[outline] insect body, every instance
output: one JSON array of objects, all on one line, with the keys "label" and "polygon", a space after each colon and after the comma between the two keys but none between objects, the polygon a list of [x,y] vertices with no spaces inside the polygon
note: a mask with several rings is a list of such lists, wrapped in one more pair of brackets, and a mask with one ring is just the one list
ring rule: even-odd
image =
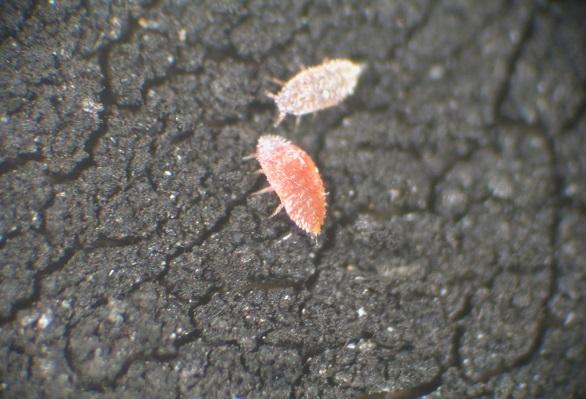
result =
[{"label": "insect body", "polygon": [[321,228],[324,222],[326,211],[326,196],[323,183],[316,165],[306,152],[281,137],[272,135],[264,135],[259,138],[255,156],[261,166],[261,171],[265,174],[270,186],[257,193],[275,191],[282,202],[273,214],[277,213],[284,207],[287,213],[296,225],[309,234],[316,236],[321,232]]},{"label": "insect body", "polygon": [[346,59],[333,59],[316,66],[304,69],[284,84],[279,94],[267,93],[275,102],[279,110],[279,114],[274,127],[279,125],[288,113],[298,116],[314,112],[337,105],[347,97],[353,93],[361,73],[364,68],[364,64],[358,64]]}]

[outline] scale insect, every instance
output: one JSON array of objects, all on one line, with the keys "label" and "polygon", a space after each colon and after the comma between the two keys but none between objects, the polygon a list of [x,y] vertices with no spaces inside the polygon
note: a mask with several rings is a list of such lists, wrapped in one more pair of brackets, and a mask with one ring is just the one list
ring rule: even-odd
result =
[{"label": "scale insect", "polygon": [[322,64],[303,69],[287,82],[275,81],[283,85],[281,90],[276,94],[267,91],[266,95],[274,100],[278,108],[278,116],[274,125],[276,128],[288,114],[298,116],[297,123],[302,115],[315,112],[338,105],[347,97],[353,93],[362,72],[365,68],[365,64],[356,63],[347,59],[325,60]]},{"label": "scale insect", "polygon": [[284,208],[292,221],[302,230],[315,237],[320,234],[326,215],[326,194],[324,190],[324,185],[317,168],[310,156],[304,151],[280,136],[270,135],[265,135],[260,137],[257,144],[256,153],[246,158],[256,158],[261,167],[260,172],[266,176],[269,186],[255,193],[260,194],[274,191],[282,202],[270,217],[274,216]]}]

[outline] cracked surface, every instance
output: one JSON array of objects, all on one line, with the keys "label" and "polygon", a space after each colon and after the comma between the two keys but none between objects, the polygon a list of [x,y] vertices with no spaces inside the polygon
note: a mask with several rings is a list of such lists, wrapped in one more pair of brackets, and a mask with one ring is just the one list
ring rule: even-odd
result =
[{"label": "cracked surface", "polygon": [[[586,47],[584,43],[586,8],[578,2],[396,0],[359,2],[183,1],[160,0],[107,5],[103,2],[8,2],[0,7],[0,83],[0,394],[6,397],[112,397],[469,398],[577,398],[586,396],[586,107]],[[303,120],[299,130],[288,120],[277,131],[313,154],[329,192],[325,232],[315,244],[282,215],[268,219],[277,202],[275,195],[250,196],[266,183],[253,172],[258,165],[241,159],[253,151],[258,137],[271,130],[276,109],[263,93],[274,88],[271,78],[288,78],[300,68],[340,55],[368,63],[355,94],[340,106]]]}]

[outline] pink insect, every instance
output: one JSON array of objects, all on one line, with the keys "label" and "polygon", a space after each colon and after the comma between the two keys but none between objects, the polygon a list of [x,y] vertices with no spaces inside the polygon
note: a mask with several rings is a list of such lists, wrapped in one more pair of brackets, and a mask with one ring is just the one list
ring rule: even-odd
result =
[{"label": "pink insect", "polygon": [[283,86],[278,94],[267,92],[267,96],[271,97],[276,103],[279,113],[274,126],[278,126],[289,113],[298,116],[297,124],[301,115],[311,113],[337,105],[342,102],[345,98],[353,93],[361,73],[366,68],[364,64],[356,63],[346,59],[325,60],[322,64],[304,69],[287,82],[274,80]]},{"label": "pink insect", "polygon": [[255,155],[250,156],[257,159],[261,167],[260,172],[266,175],[269,186],[255,193],[256,194],[275,191],[281,202],[271,216],[271,218],[284,208],[292,221],[300,228],[309,234],[315,236],[319,235],[325,219],[326,211],[326,196],[323,183],[316,165],[307,153],[282,137],[273,135],[264,135],[259,138]]}]

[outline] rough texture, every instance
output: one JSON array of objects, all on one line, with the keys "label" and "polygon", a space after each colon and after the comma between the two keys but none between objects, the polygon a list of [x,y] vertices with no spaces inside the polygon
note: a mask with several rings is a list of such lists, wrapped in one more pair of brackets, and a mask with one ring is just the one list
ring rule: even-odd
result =
[{"label": "rough texture", "polygon": [[[580,398],[586,396],[586,97],[586,7],[578,1],[454,1],[450,0],[338,1],[141,1],[108,3],[106,1],[4,2],[0,13],[0,396],[27,398],[245,397],[250,398]],[[267,219],[277,204],[275,196],[249,196],[265,184],[243,157],[253,152],[258,136],[273,131],[274,103],[263,94],[276,88],[269,78],[292,76],[301,66],[319,63],[326,57],[346,57],[368,63],[354,95],[341,105],[304,120],[297,131],[288,120],[276,130],[308,151],[317,162],[329,192],[329,211],[321,241],[313,243],[283,215]]]}]

